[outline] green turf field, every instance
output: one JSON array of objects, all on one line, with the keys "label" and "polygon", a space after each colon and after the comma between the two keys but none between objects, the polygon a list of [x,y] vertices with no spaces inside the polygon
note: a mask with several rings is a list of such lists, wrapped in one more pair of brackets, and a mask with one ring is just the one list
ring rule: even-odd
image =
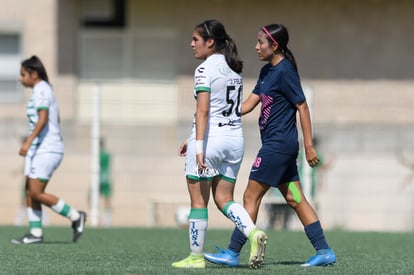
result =
[{"label": "green turf field", "polygon": [[[48,227],[44,229],[45,244],[17,245],[10,243],[10,239],[24,234],[27,228],[9,227],[0,227],[0,274],[164,274],[259,274],[414,274],[414,233],[355,233],[339,231],[326,232],[327,238],[337,255],[338,261],[333,267],[303,268],[298,265],[312,255],[313,251],[303,232],[268,231],[268,243],[265,262],[262,268],[258,270],[249,270],[246,264],[248,257],[249,245],[244,249],[241,255],[241,265],[236,268],[223,267],[208,263],[205,270],[178,270],[170,267],[171,262],[182,259],[188,255],[188,238],[186,230],[179,229],[133,228],[87,229],[83,237],[75,244],[71,242],[71,229],[60,227]],[[206,251],[214,251],[215,244],[227,246],[231,230],[209,230],[207,236]]]}]

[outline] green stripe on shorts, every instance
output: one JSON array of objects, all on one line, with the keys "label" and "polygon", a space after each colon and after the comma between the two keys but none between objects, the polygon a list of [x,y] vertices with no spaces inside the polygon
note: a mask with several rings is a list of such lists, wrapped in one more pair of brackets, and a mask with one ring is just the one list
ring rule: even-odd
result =
[{"label": "green stripe on shorts", "polygon": [[220,175],[220,176],[222,179],[231,183],[235,183],[236,181],[236,179],[230,178],[223,175]]}]

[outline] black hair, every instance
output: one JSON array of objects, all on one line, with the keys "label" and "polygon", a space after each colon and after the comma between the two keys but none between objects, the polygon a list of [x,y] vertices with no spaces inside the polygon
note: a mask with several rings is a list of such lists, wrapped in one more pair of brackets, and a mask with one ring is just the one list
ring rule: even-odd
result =
[{"label": "black hair", "polygon": [[45,80],[43,81],[49,82],[47,73],[45,68],[43,64],[39,58],[35,55],[34,55],[29,58],[23,61],[22,60],[21,66],[25,68],[29,73],[36,72],[38,73],[40,79]]},{"label": "black hair", "polygon": [[[280,50],[283,54],[294,66],[296,70],[297,71],[298,71],[297,64],[295,58],[293,54],[288,47],[289,37],[288,31],[286,27],[284,25],[280,24],[271,24],[263,27],[262,29],[267,37],[267,39],[271,45],[275,41],[278,43]],[[270,33],[271,37],[268,37]]]},{"label": "black hair", "polygon": [[213,20],[207,20],[197,25],[195,29],[199,31],[200,36],[206,41],[210,38],[214,39],[215,42],[214,47],[215,51],[221,53],[225,56],[226,61],[231,69],[237,73],[241,73],[243,68],[243,62],[239,56],[236,45],[232,38],[227,34],[223,24],[217,20],[211,19]]}]

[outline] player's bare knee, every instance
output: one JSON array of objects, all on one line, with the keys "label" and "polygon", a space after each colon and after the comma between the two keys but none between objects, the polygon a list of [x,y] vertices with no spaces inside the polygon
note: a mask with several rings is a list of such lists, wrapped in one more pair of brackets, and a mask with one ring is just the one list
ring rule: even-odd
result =
[{"label": "player's bare knee", "polygon": [[243,197],[243,202],[244,206],[248,205],[249,204],[256,204],[257,199],[256,196],[253,196],[247,193],[245,193]]},{"label": "player's bare knee", "polygon": [[225,194],[216,194],[218,195],[214,196],[214,200],[215,204],[219,210],[223,209],[226,204],[230,201],[233,201],[233,197],[231,195]]},{"label": "player's bare knee", "polygon": [[28,196],[34,200],[39,201],[39,198],[41,194],[41,192],[34,191],[32,190],[28,190],[27,193]]},{"label": "player's bare knee", "polygon": [[298,206],[299,206],[300,203],[296,202],[293,197],[292,195],[288,194],[286,197],[286,201],[289,206],[294,209]]}]

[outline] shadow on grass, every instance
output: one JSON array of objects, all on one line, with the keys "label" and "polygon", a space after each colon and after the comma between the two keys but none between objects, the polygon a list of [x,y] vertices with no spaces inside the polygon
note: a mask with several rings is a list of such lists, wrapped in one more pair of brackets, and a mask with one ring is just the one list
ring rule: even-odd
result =
[{"label": "shadow on grass", "polygon": [[47,245],[60,244],[58,245],[64,244],[66,245],[71,244],[75,244],[74,242],[70,241],[55,241],[51,240],[53,241],[44,241],[41,243],[15,243],[11,242],[12,244],[20,246],[38,246]]},{"label": "shadow on grass", "polygon": [[295,265],[300,266],[298,265],[303,264],[303,262],[295,261],[276,261],[278,262],[274,262],[270,264],[277,265],[285,265],[290,266]]},{"label": "shadow on grass", "polygon": [[[304,262],[296,261],[275,261],[273,262],[266,262],[261,265],[262,267],[267,266],[274,266],[278,265],[291,266],[299,266]],[[237,266],[230,266],[222,265],[210,264],[209,263],[208,268],[221,269],[232,269],[230,268],[239,269],[250,269],[248,264],[240,264]]]},{"label": "shadow on grass", "polygon": [[52,240],[50,241],[45,241],[39,245],[43,245],[41,244],[45,245],[58,244],[67,244],[65,245],[72,244],[76,244],[75,242],[71,241],[58,241]]},{"label": "shadow on grass", "polygon": [[215,269],[249,269],[249,266],[246,264],[239,265],[235,266],[222,265],[211,263],[212,264],[208,264],[208,268]]}]

